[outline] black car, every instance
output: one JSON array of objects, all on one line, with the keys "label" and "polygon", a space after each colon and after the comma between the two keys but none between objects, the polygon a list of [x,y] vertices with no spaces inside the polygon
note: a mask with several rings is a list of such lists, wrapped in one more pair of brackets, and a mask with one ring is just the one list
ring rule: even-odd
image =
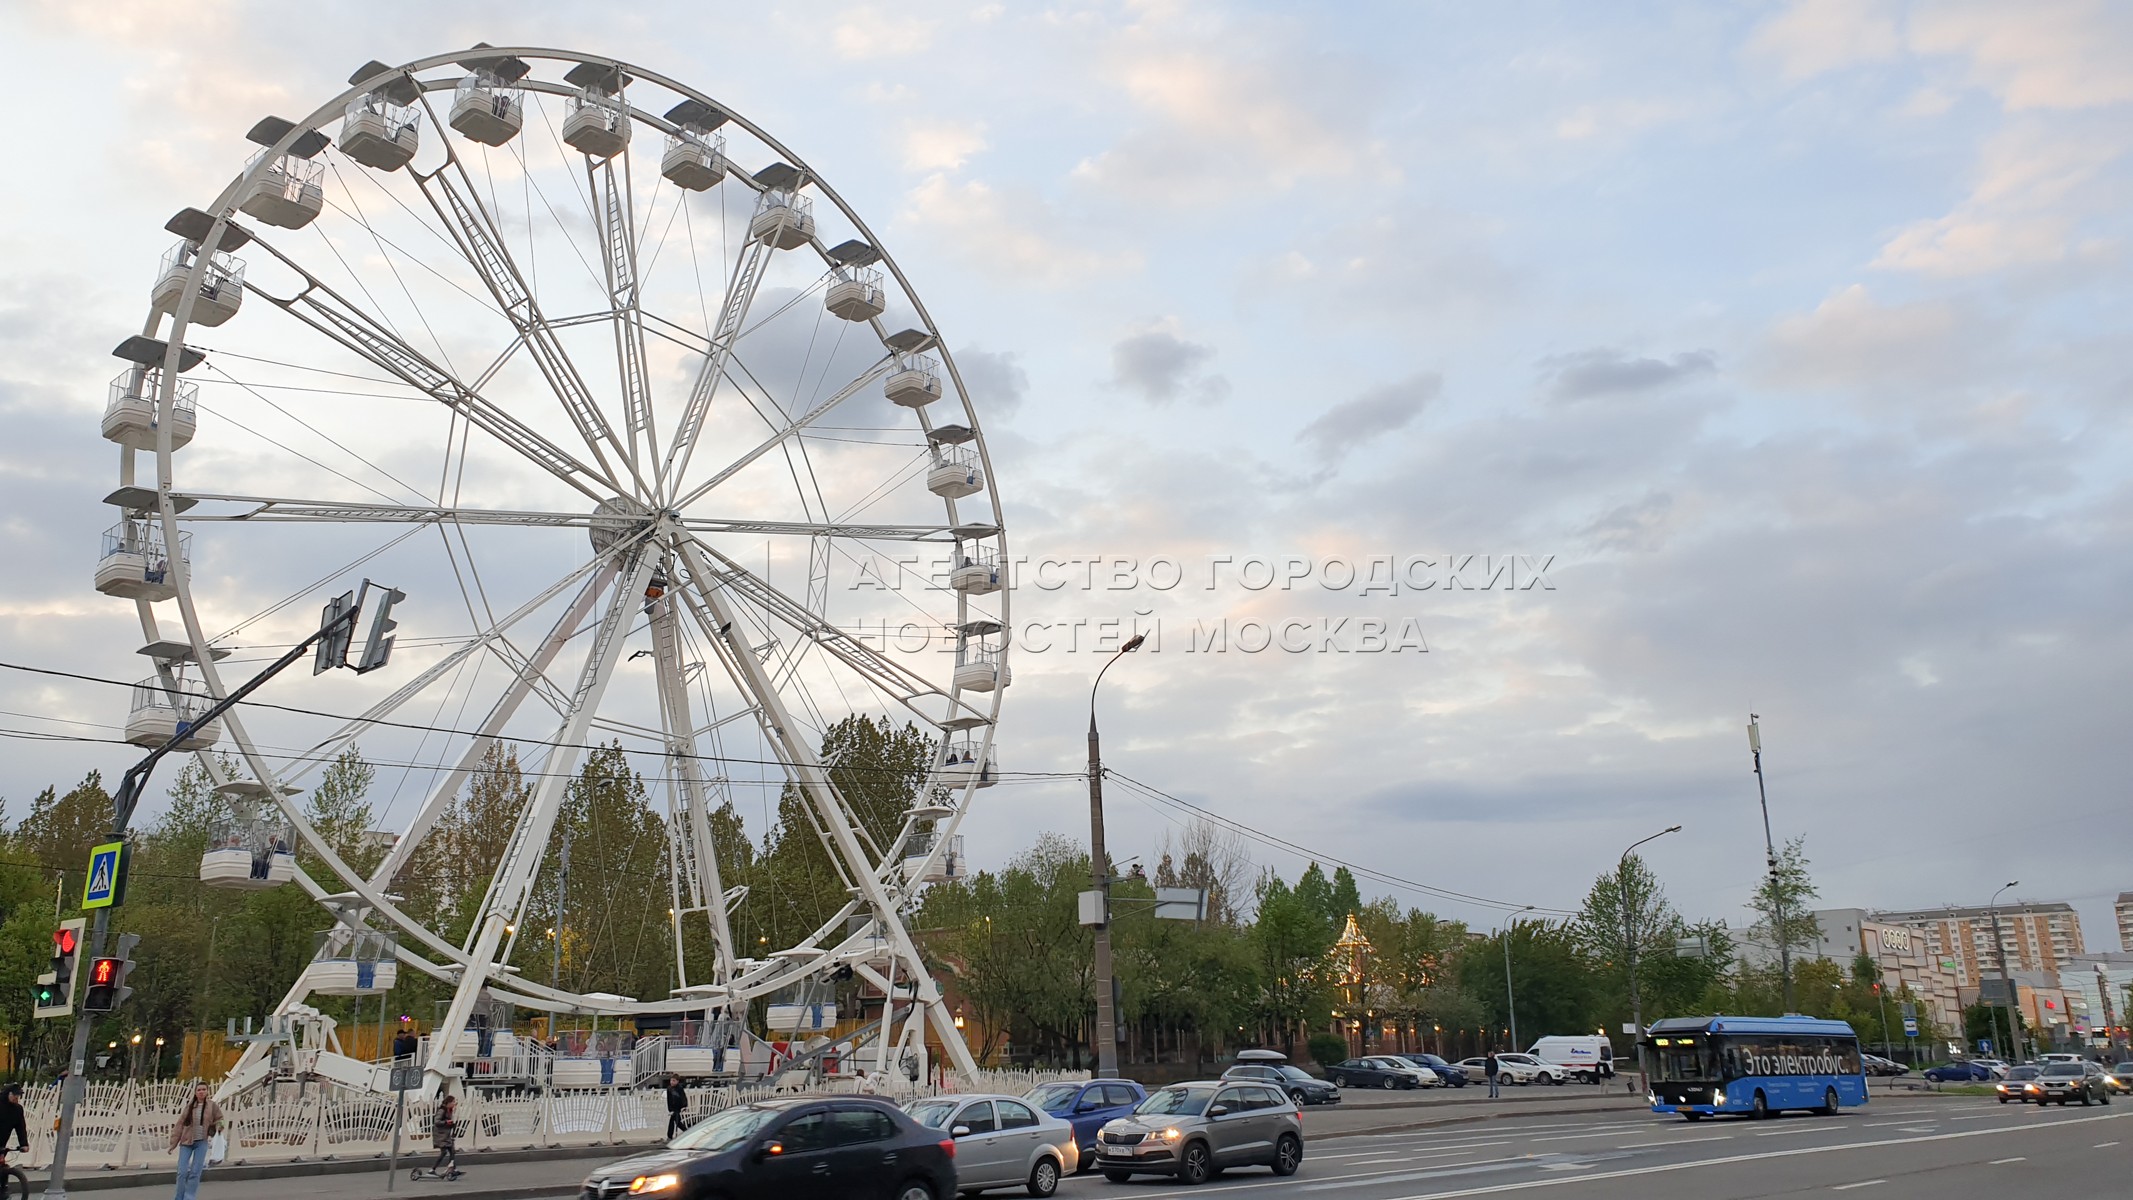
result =
[{"label": "black car", "polygon": [[1313,1104],[1339,1104],[1342,1091],[1331,1083],[1315,1078],[1292,1064],[1238,1064],[1223,1072],[1223,1079],[1248,1079],[1268,1083],[1282,1090],[1299,1106]]},{"label": "black car", "polygon": [[774,1100],[724,1109],[691,1127],[659,1150],[600,1167],[586,1178],[580,1200],[612,1200],[639,1195],[667,1200],[861,1200],[948,1200],[955,1195],[954,1141],[917,1123],[890,1103],[869,1096]]},{"label": "black car", "polygon": [[1344,1061],[1327,1069],[1327,1077],[1333,1084],[1342,1087],[1414,1088],[1420,1086],[1420,1076],[1425,1069],[1386,1057],[1375,1056]]},{"label": "black car", "polygon": [[1394,1056],[1419,1068],[1434,1072],[1443,1084],[1458,1087],[1466,1086],[1469,1081],[1464,1070],[1434,1054],[1417,1053]]}]

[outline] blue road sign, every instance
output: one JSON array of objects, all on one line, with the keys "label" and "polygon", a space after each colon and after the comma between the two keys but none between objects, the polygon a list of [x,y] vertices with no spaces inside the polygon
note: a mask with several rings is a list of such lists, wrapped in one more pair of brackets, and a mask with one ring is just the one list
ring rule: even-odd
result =
[{"label": "blue road sign", "polygon": [[1990,1039],[1978,1039],[1978,1045],[1980,1053],[1990,1053],[1992,1050],[1992,1043]]},{"label": "blue road sign", "polygon": [[1903,1022],[1905,1032],[1907,1037],[1915,1037],[1919,1036],[1919,1027],[1916,1018],[1906,1017]]},{"label": "blue road sign", "polygon": [[113,842],[92,847],[82,907],[86,910],[113,906],[120,898],[121,858],[124,848],[124,842]]}]

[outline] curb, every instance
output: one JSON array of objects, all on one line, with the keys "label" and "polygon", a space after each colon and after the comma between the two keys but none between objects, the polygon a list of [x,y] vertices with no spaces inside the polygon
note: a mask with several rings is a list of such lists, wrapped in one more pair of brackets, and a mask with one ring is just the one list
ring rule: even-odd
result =
[{"label": "curb", "polygon": [[[258,1163],[235,1163],[210,1167],[203,1177],[203,1185],[212,1180],[252,1180],[386,1172],[386,1157],[375,1157]],[[658,1142],[618,1142],[605,1144],[462,1152],[460,1162],[463,1169],[477,1169],[484,1164],[620,1158]],[[69,1171],[68,1191],[90,1191],[175,1184],[175,1169],[139,1170],[108,1170],[100,1168],[78,1173]],[[552,1185],[474,1190],[450,1188],[450,1194],[463,1200],[511,1200],[518,1197],[554,1196],[568,1190]],[[403,1171],[432,1159],[434,1151],[424,1143],[403,1147],[399,1170]],[[48,1172],[31,1171],[32,1185],[40,1185],[48,1181]]]}]

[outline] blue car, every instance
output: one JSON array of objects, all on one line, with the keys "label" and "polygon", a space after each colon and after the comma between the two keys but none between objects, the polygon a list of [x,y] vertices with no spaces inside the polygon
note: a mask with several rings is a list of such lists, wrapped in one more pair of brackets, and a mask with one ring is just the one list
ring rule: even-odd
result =
[{"label": "blue car", "polygon": [[1418,1053],[1393,1056],[1409,1062],[1418,1067],[1432,1071],[1438,1075],[1443,1084],[1455,1087],[1463,1087],[1469,1082],[1464,1069],[1448,1062],[1435,1054]]},{"label": "blue car", "polygon": [[1072,1125],[1079,1145],[1081,1170],[1091,1169],[1095,1162],[1095,1142],[1098,1131],[1108,1121],[1129,1114],[1148,1095],[1139,1083],[1123,1079],[1098,1079],[1085,1082],[1061,1082],[1042,1085],[1029,1092],[1022,1098],[1047,1113],[1068,1121]]},{"label": "blue car", "polygon": [[1923,1073],[1925,1079],[1935,1082],[1982,1082],[1991,1080],[1994,1076],[1988,1068],[1973,1062],[1955,1062],[1929,1068]]}]

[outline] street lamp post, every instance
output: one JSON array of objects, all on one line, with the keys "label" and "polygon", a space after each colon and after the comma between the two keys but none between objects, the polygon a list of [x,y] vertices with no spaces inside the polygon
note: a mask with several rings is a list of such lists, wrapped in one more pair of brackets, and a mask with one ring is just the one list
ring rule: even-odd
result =
[{"label": "street lamp post", "polygon": [[2020,881],[2010,881],[1995,892],[1989,904],[1998,968],[2007,1009],[2007,1044],[2010,1062],[2020,1062],[2018,1014],[2006,960],[2006,955],[1997,906],[1999,896],[2007,890],[2018,885]]},{"label": "street lamp post", "polygon": [[1512,979],[1512,971],[1510,947],[1511,937],[1518,916],[1533,910],[1535,906],[1529,905],[1522,908],[1507,921],[1503,933],[1507,1003],[1507,1031],[1511,1044],[1511,1050],[1516,1051],[1518,1043],[1516,1028],[1515,1001]]},{"label": "street lamp post", "polygon": [[1146,636],[1138,633],[1109,658],[1092,683],[1088,735],[1088,772],[1090,807],[1092,880],[1100,896],[1099,921],[1094,927],[1093,981],[1096,1003],[1096,1054],[1099,1078],[1117,1077],[1117,1034],[1109,918],[1110,881],[1104,834],[1100,748],[1096,712],[1096,695],[1104,674],[1120,657],[1141,647]]},{"label": "street lamp post", "polygon": [[1641,1001],[1636,974],[1637,964],[1637,940],[1627,874],[1627,859],[1638,847],[1682,829],[1682,825],[1676,824],[1634,843],[1624,851],[1618,860],[1617,884],[1622,903],[1628,983],[1632,1008],[1632,1020],[1639,1040],[1635,1043],[1641,1090],[1647,1091],[1642,1041]]},{"label": "street lamp post", "polygon": [[1759,714],[1751,713],[1751,720],[1747,728],[1766,837],[1766,862],[1771,885],[1773,905],[1773,933],[1777,942],[1780,960],[1784,1010],[1789,1013],[1794,1009],[1792,976],[1790,970],[1789,940],[1782,891],[1778,881],[1778,866],[1767,803],[1767,795],[1760,757]]}]

